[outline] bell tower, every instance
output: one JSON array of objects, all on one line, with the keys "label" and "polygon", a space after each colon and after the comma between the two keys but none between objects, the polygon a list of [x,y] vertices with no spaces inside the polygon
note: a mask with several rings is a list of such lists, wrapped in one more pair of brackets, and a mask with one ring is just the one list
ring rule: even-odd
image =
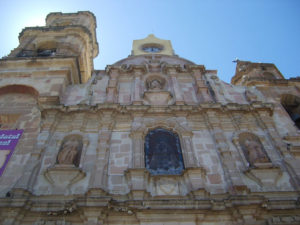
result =
[{"label": "bell tower", "polygon": [[68,68],[68,72],[67,78],[69,82],[74,84],[79,83],[85,83],[91,75],[93,70],[93,60],[98,54],[99,50],[95,32],[96,32],[96,21],[95,17],[91,12],[85,11],[74,13],[50,13],[46,19],[46,26],[42,27],[28,27],[22,30],[19,36],[19,46],[11,52],[7,58],[11,60],[15,59],[28,61],[43,62],[44,67],[56,65],[60,68]]},{"label": "bell tower", "polygon": [[156,37],[152,34],[151,34],[146,37],[146,38],[138,40],[134,40],[133,42],[132,49],[132,56],[142,55],[153,54],[159,54],[172,56],[174,55],[174,51],[172,47],[171,42],[170,40],[166,40],[160,39]]}]

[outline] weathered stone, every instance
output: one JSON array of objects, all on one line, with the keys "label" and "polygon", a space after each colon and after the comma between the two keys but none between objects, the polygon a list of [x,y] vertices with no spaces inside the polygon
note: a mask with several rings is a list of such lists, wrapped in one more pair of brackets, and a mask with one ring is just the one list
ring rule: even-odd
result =
[{"label": "weathered stone", "polygon": [[[95,34],[96,20],[91,12],[52,13],[47,16],[45,27],[25,28],[20,35],[20,45],[4,58],[0,59],[0,130],[24,129],[23,134],[10,158],[0,179],[0,224],[101,224],[188,225],[211,224],[299,224],[300,158],[300,106],[299,77],[286,80],[274,64],[237,61],[237,69],[230,85],[218,79],[217,70],[206,70],[203,65],[198,65],[175,55],[170,41],[162,40],[150,35],[145,39],[134,41],[132,55],[109,66],[104,70],[94,70],[93,59],[98,53],[98,46]],[[150,142],[147,137],[155,131],[164,131],[174,138],[163,137],[162,132]],[[8,150],[0,147],[0,166],[6,161]]]}]

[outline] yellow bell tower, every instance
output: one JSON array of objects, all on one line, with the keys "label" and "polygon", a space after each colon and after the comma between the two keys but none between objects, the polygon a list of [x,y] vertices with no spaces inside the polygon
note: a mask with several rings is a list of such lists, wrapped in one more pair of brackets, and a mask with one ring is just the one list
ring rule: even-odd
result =
[{"label": "yellow bell tower", "polygon": [[172,47],[171,42],[170,40],[166,40],[160,39],[156,37],[152,34],[151,34],[147,37],[143,39],[133,41],[132,50],[132,54],[133,56],[151,54],[160,54],[172,56],[174,55],[174,51]]}]

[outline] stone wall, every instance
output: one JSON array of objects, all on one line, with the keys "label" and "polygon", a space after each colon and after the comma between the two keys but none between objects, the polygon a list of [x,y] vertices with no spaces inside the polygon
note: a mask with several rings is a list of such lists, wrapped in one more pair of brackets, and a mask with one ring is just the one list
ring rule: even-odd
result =
[{"label": "stone wall", "polygon": [[[300,115],[299,78],[286,80],[274,65],[238,61],[236,74],[231,85],[220,81],[215,70],[206,70],[203,65],[198,65],[170,53],[166,55],[152,54],[132,55],[101,70],[92,70],[92,59],[99,52],[95,34],[95,20],[90,12],[80,12],[76,14],[51,13],[46,24],[57,27],[24,29],[20,45],[8,57],[0,60],[0,119],[1,129],[23,129],[24,133],[0,180],[0,223],[7,225],[16,224],[90,224],[196,225],[229,224],[282,224],[299,224],[300,156],[300,140],[298,115]],[[37,47],[27,38],[43,30],[52,34],[61,30],[64,37],[74,32],[72,25],[80,26],[83,36],[91,41],[81,50],[76,47],[73,55],[50,55],[46,57],[35,55],[20,55],[26,46]],[[169,135],[170,139],[157,137],[157,141],[166,145],[151,145],[152,150],[147,152],[145,146],[147,134],[158,130]],[[159,163],[149,169],[151,163],[147,162],[154,154]],[[71,37],[68,52],[78,42]],[[49,46],[56,37],[52,35],[47,42]],[[175,144],[167,145],[166,140],[174,140]],[[166,169],[166,162],[173,170]],[[156,166],[161,172],[154,173]]]}]

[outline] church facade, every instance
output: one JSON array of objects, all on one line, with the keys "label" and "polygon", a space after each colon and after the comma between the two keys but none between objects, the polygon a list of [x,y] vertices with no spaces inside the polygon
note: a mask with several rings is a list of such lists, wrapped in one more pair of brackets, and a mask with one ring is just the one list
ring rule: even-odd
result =
[{"label": "church facade", "polygon": [[50,13],[46,19],[46,27],[26,27],[19,35],[20,45],[0,61],[0,223],[6,225],[32,224],[63,225],[101,224],[118,225],[124,224],[141,225],[207,225],[220,224],[235,225],[266,224],[271,225],[300,224],[300,78],[285,79],[275,65],[270,63],[256,63],[237,60],[235,73],[229,85],[218,78],[216,70],[211,70],[175,55],[171,42],[150,35],[144,39],[133,41],[132,55],[100,70],[94,70],[93,60],[99,53],[96,35],[96,19],[90,11],[75,13]]}]

